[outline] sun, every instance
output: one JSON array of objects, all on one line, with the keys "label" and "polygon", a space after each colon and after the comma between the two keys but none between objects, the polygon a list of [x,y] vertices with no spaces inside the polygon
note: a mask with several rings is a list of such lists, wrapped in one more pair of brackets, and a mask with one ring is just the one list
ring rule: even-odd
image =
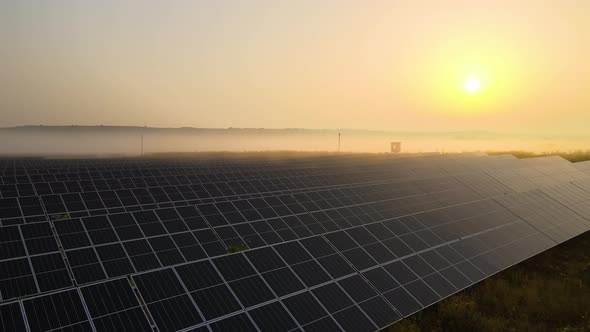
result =
[{"label": "sun", "polygon": [[469,77],[464,80],[464,89],[469,93],[474,93],[481,89],[481,82],[479,78],[473,77]]}]

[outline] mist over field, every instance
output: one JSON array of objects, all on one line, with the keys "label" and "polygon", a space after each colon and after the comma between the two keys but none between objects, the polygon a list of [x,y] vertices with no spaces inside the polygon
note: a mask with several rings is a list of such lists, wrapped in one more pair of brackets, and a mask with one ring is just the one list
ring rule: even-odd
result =
[{"label": "mist over field", "polygon": [[26,126],[10,128],[0,128],[0,154],[9,155],[139,155],[141,151],[141,138],[143,134],[144,153],[174,152],[225,151],[264,151],[281,150],[304,151],[336,151],[338,147],[338,133],[341,133],[341,152],[389,152],[389,142],[402,141],[402,152],[454,152],[504,150],[524,150],[534,152],[585,150],[590,146],[590,139],[583,137],[562,137],[500,134],[488,132],[389,132],[354,130],[261,129],[247,129],[153,128],[98,126],[94,127],[86,126]]}]

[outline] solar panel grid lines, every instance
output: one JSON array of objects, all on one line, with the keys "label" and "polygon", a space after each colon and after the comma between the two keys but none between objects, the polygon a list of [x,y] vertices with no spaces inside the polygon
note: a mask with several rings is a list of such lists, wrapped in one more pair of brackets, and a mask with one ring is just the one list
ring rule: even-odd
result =
[{"label": "solar panel grid lines", "polygon": [[148,330],[151,326],[148,316],[144,314],[143,306],[136,296],[133,289],[126,278],[115,279],[102,283],[93,284],[80,288],[81,296],[86,304],[89,318],[97,331],[111,331],[115,330],[140,331]]},{"label": "solar panel grid lines", "polygon": [[[46,287],[49,289],[54,289],[65,288],[71,285],[79,285],[75,275],[62,243],[57,235],[57,232],[55,228],[55,225],[48,216],[48,214],[45,206],[41,206],[44,214],[48,221],[49,228],[51,231],[51,237],[55,242],[57,248],[56,248],[60,255],[58,256],[54,256],[55,262],[55,268],[63,261],[63,267],[60,274],[61,278],[60,282],[56,282],[56,280],[52,278],[54,282],[53,281],[53,285]],[[64,269],[67,274],[67,279],[63,272],[64,272]],[[20,226],[21,228],[28,226]],[[38,225],[36,224],[30,224],[33,225]],[[59,260],[60,257],[62,261]]]},{"label": "solar panel grid lines", "polygon": [[[568,205],[568,209],[569,208],[577,213],[577,214],[590,221],[590,200],[584,200],[586,201],[579,202],[572,204]],[[590,187],[587,185],[590,183],[590,179],[585,181],[572,181],[571,184],[581,189],[586,193],[590,193]]]},{"label": "solar panel grid lines", "polygon": [[[349,284],[349,288],[347,290],[348,295],[354,292],[361,292],[360,296],[365,296],[369,293],[368,289],[371,289],[376,296],[386,305],[379,308],[382,311],[387,311],[386,307],[389,307],[389,311],[393,311],[393,315],[389,314],[389,317],[399,318],[401,315],[397,309],[379,293],[377,288],[371,284],[369,280],[364,276],[358,268],[329,241],[328,242],[333,250],[340,254],[340,257],[352,267],[358,274],[343,280],[352,280],[349,278],[358,278],[354,284]],[[384,322],[380,322],[370,317],[370,310],[369,312],[365,312],[368,316],[367,316],[377,328],[383,328],[392,323],[391,319]],[[362,299],[353,297],[353,300],[358,303],[375,297],[371,296]],[[348,315],[342,315],[341,319],[348,319]],[[355,319],[359,320],[357,312]],[[354,240],[359,244],[360,244],[359,240]],[[357,281],[362,280],[360,283]],[[368,234],[363,234],[362,236]],[[363,311],[361,311],[361,316]]]},{"label": "solar panel grid lines", "polygon": [[[43,240],[51,238],[52,234],[48,226],[41,229],[37,227],[45,225],[32,225],[22,226],[27,228],[27,232],[23,233],[22,227],[17,226],[2,228],[4,234],[17,234],[21,241],[27,243],[21,247],[22,249],[21,255],[16,255],[16,257],[25,257],[13,261],[7,260],[2,261],[2,265],[7,265],[12,263],[28,261],[30,268],[31,278],[27,277],[29,281],[27,283],[32,287],[42,291],[52,289],[51,285],[51,281],[56,281],[56,271],[52,270],[53,266],[46,266],[52,261],[45,261],[45,259],[53,257],[53,253],[58,253],[57,245],[53,242],[48,242]],[[24,286],[22,278],[16,285],[2,285],[0,292],[3,292],[5,298],[10,298],[14,296],[21,296],[26,294],[19,290],[20,287]],[[44,274],[48,279],[43,279],[43,285],[40,286],[40,281],[38,281],[35,272]],[[43,245],[51,243],[49,250],[44,246],[39,247],[39,243]],[[65,278],[62,273],[60,280],[67,282],[67,274]],[[59,264],[59,260],[53,260],[54,264]],[[10,280],[3,279],[11,284]],[[13,280],[18,282],[19,278]],[[15,241],[11,244],[19,243]],[[44,241],[37,242],[40,239]],[[12,296],[8,295],[9,291]]]},{"label": "solar panel grid lines", "polygon": [[[239,254],[234,254],[231,256],[236,257],[240,257],[244,259],[244,258],[245,257],[238,253]],[[265,305],[264,301],[262,304],[258,304],[251,306],[255,308],[261,306],[261,305]],[[239,297],[235,295],[235,292],[234,295],[237,299],[239,302],[240,300],[240,298]],[[220,272],[217,270],[218,273],[223,277],[224,274]],[[228,280],[223,280],[226,282],[228,282]],[[246,276],[245,278],[251,278]],[[253,270],[252,272],[254,272]],[[231,288],[230,289],[231,291]]]},{"label": "solar panel grid lines", "polygon": [[[274,297],[280,299],[287,294],[303,290],[304,285],[290,268],[271,247],[270,250],[258,249],[259,250],[265,250],[264,257],[260,255],[256,255],[257,251],[251,251],[243,254],[249,262],[258,272],[264,283],[274,295]],[[281,312],[280,316],[274,319],[279,321],[271,322],[269,328],[265,328],[262,321],[266,320],[265,314],[258,309],[257,313],[250,313],[256,317],[252,317],[261,330],[277,330],[282,329],[289,330],[297,327],[296,319],[281,301],[267,305],[276,307],[273,311]],[[278,285],[269,283],[273,280],[283,282],[282,276],[291,278],[286,284]],[[275,279],[271,278],[272,273],[279,270],[283,271],[287,274],[281,274]],[[284,285],[291,288],[287,291],[285,291]],[[273,259],[273,262],[269,262],[268,259]],[[288,317],[283,313],[287,313]],[[278,326],[279,324],[284,326]]]},{"label": "solar panel grid lines", "polygon": [[533,205],[533,209],[525,207],[524,209],[516,209],[508,205],[508,208],[513,210],[517,214],[524,220],[540,231],[546,233],[551,232],[554,234],[548,236],[555,238],[560,238],[565,235],[553,232],[558,229],[564,231],[569,229],[565,227],[558,227],[558,224],[572,223],[579,231],[573,232],[570,236],[566,236],[560,240],[563,241],[570,238],[574,235],[587,230],[590,225],[588,222],[588,214],[585,218],[577,212],[575,208],[570,208],[570,206],[579,203],[579,199],[574,200],[573,203],[569,201],[564,201],[560,199],[559,190],[561,188],[567,187],[567,185],[563,185],[557,188],[556,192],[552,193],[542,189],[533,193],[539,198],[543,200],[541,204],[536,201],[531,199],[530,195],[524,197],[528,205]]},{"label": "solar panel grid lines", "polygon": [[[428,303],[423,303],[420,301],[428,301],[423,298],[417,298],[410,292],[409,292],[402,287],[398,287],[386,294],[390,299],[396,300],[395,304],[404,308],[403,317],[406,317],[435,303],[434,302]],[[451,290],[446,292],[445,296],[451,295],[464,289],[471,285],[473,283],[468,281],[467,277],[452,266],[446,269],[441,271],[441,275],[445,275],[446,282],[452,281],[455,286],[455,291]],[[465,280],[462,286],[458,286],[456,278],[459,276]],[[449,274],[446,272],[451,272],[454,271],[460,275]],[[424,280],[437,274],[432,274],[423,278]],[[481,275],[484,275],[478,268],[471,265],[474,268],[478,270]],[[407,284],[411,284],[415,285],[416,280]],[[421,286],[424,287],[424,281]],[[479,279],[475,279],[476,283]],[[431,285],[431,283],[427,283],[427,285]],[[438,292],[438,289],[434,292]]]},{"label": "solar panel grid lines", "polygon": [[[33,280],[35,284],[36,288],[40,293],[41,289],[39,286],[39,282],[38,282],[36,277],[33,277]],[[30,259],[31,258],[27,259],[31,271],[34,271],[34,267]],[[30,257],[29,252],[26,245],[24,247],[25,254],[27,257]],[[24,239],[24,236],[22,231],[20,227],[19,226],[19,231],[22,238]],[[2,293],[1,291],[0,294]],[[6,293],[6,290],[5,291]]]},{"label": "solar panel grid lines", "polygon": [[577,162],[572,165],[578,170],[582,172],[586,175],[590,175],[590,162],[588,161],[584,161],[580,162]]},{"label": "solar panel grid lines", "polygon": [[[172,172],[167,172],[167,174],[152,173],[148,175],[138,172],[134,172],[122,174],[115,174],[115,172],[91,173],[80,173],[79,170],[74,173],[55,173],[61,170],[50,170],[46,172],[47,176],[43,175],[38,179],[42,182],[48,182],[48,180],[60,180],[81,179],[75,174],[84,174],[84,178],[119,178],[133,176],[149,177],[153,176],[164,177],[171,175],[195,174],[199,177],[210,180],[219,175],[226,179],[229,173],[232,179],[237,175],[241,176],[249,174],[266,173],[270,170],[276,173],[284,173],[285,175],[300,174],[321,174],[329,168],[321,169],[314,168],[302,169],[266,169],[262,168],[258,169],[251,169],[246,172],[239,170],[225,169],[221,168],[212,170],[208,173],[199,168],[191,167],[189,168],[174,168]],[[26,183],[28,174],[17,181],[4,175],[4,182],[8,184],[22,183]],[[364,166],[368,166],[367,169],[383,163],[376,163],[370,164],[364,163]],[[340,167],[344,171],[349,171],[347,169]],[[36,177],[40,177],[37,175],[30,175]],[[50,173],[54,175],[49,176]]]},{"label": "solar panel grid lines", "polygon": [[[172,167],[201,166],[203,169],[219,167],[235,168],[241,166],[247,166],[251,168],[266,166],[280,167],[296,165],[304,165],[296,167],[297,170],[306,167],[313,168],[334,166],[333,161],[338,160],[342,162],[355,163],[361,162],[366,163],[366,160],[359,160],[358,156],[341,154],[337,156],[329,156],[321,157],[315,156],[290,158],[270,160],[254,159],[242,162],[236,159],[228,159],[220,163],[220,159],[214,160],[201,160],[193,158],[153,159],[146,158],[139,160],[133,160],[109,159],[109,164],[112,169],[124,169],[132,167],[137,168],[137,164],[143,166],[147,169],[154,168],[165,170],[163,166]],[[54,160],[47,159],[35,161],[27,160],[21,164],[46,166],[39,169],[46,170],[48,165],[54,165],[60,168],[68,168],[76,170],[84,168],[96,170],[105,170],[103,161],[104,159],[91,160],[87,159],[74,159]],[[392,161],[404,159],[432,158],[447,159],[453,159],[448,156],[439,156],[431,154],[396,156],[391,155],[371,156],[373,160],[377,161],[381,160]],[[467,159],[468,157],[475,158],[475,156],[463,155],[461,158]],[[24,165],[20,168],[24,169]]]},{"label": "solar panel grid lines", "polygon": [[[164,179],[153,183],[162,189],[141,191],[121,188],[113,197],[131,204],[161,200],[156,195],[167,198],[153,206],[125,205],[91,213],[68,212],[67,218],[51,218],[45,212],[41,223],[49,224],[54,236],[47,237],[47,226],[30,226],[40,221],[30,217],[25,224],[1,227],[0,246],[10,249],[0,263],[22,261],[34,280],[46,280],[44,273],[65,273],[59,259],[77,269],[100,268],[102,276],[60,289],[39,292],[39,288],[22,298],[2,299],[0,310],[19,307],[25,324],[29,324],[25,306],[40,299],[66,296],[76,289],[86,313],[72,323],[95,330],[120,325],[122,315],[139,323],[135,325],[160,330],[218,330],[222,329],[279,330],[377,330],[517,262],[587,230],[587,206],[584,188],[585,174],[555,158],[524,162],[508,156],[492,157],[476,156],[426,157],[404,160],[394,158],[372,163],[356,160],[347,165],[338,164],[338,158],[324,158],[320,166],[306,167],[314,158],[290,164],[292,175],[301,174],[296,168],[341,170],[363,167],[390,168],[376,181],[368,178],[353,184],[343,177],[337,186],[323,179],[301,182],[298,189],[228,197],[232,175],[215,167],[196,167],[190,162],[181,162],[184,171],[209,172],[206,181],[217,181],[215,187],[223,195],[207,202],[171,201],[181,192],[183,177],[166,177],[177,171],[159,171],[164,162],[91,161],[86,164],[119,179],[117,187],[146,183],[136,177],[151,175]],[[127,282],[139,304],[130,305],[131,309],[98,312],[87,289],[98,289],[124,277],[150,281],[149,285],[167,285],[156,288]],[[87,201],[76,201],[72,195],[64,193],[46,200],[51,209],[78,204],[88,210]],[[225,169],[237,172],[253,168],[272,178],[273,172],[252,164],[234,164],[230,161]],[[61,251],[47,251],[44,238],[54,239]],[[170,308],[186,308],[180,318],[172,319]],[[52,171],[56,174],[71,161],[60,161]],[[318,309],[320,315],[311,314],[301,303]],[[150,276],[169,275],[163,284]],[[263,216],[265,209],[277,209],[278,214]],[[52,180],[76,179],[72,175],[56,176]],[[218,264],[232,257],[241,257],[238,262]],[[209,203],[215,214],[202,211]],[[333,297],[342,300],[343,305],[333,305]],[[96,198],[102,202],[110,197],[103,195]],[[25,252],[24,247],[32,249],[37,255]],[[523,192],[517,195],[511,186]],[[423,165],[426,160],[436,164]]]}]

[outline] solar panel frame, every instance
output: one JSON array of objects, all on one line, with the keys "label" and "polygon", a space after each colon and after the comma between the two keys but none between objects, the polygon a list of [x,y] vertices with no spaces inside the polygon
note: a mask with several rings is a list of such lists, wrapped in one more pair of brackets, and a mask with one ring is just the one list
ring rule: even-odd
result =
[{"label": "solar panel frame", "polygon": [[[157,162],[120,163],[80,162],[88,174],[63,162],[48,162],[56,167],[53,174],[41,168],[30,168],[30,175],[3,176],[0,198],[5,206],[17,203],[20,216],[0,219],[0,228],[5,231],[0,246],[14,248],[0,263],[20,263],[31,287],[26,299],[0,297],[2,307],[36,301],[76,290],[87,318],[76,323],[98,330],[121,319],[117,310],[111,321],[90,315],[82,291],[116,281],[128,285],[141,305],[133,307],[133,319],[142,319],[160,330],[218,329],[228,326],[259,329],[379,329],[511,265],[588,230],[587,175],[555,158],[523,162],[511,158],[471,157],[432,157],[433,165],[424,165],[428,157],[405,160],[391,159],[373,163],[368,172],[349,172],[363,163],[350,157],[347,165],[332,165],[336,159],[323,159],[325,170],[306,168],[260,165],[207,166],[200,169],[189,163],[177,168],[161,168]],[[8,182],[32,183],[30,188],[22,187],[23,194],[40,182],[27,182],[34,178],[49,184],[40,187],[43,213],[35,217],[35,200],[23,195]],[[297,295],[328,310],[326,314],[307,319],[293,308]],[[165,272],[169,276],[160,288],[175,286],[174,294],[154,294],[142,279]],[[99,179],[100,189],[86,181],[83,186],[99,191],[75,193],[88,178]],[[209,198],[203,199],[187,181],[197,180]],[[38,283],[38,279],[54,272],[60,275],[53,283]],[[185,316],[177,322],[170,319],[171,308],[181,309]],[[194,280],[196,266],[211,272],[205,279]],[[228,299],[224,304],[204,310],[209,299]],[[27,174],[26,168],[11,171],[4,167],[4,173]],[[238,180],[251,169],[255,180]],[[272,314],[283,318],[264,320],[261,313]],[[337,306],[328,300],[334,296],[342,302]],[[75,173],[55,172],[64,166]],[[58,250],[44,241],[55,242]],[[229,253],[235,246],[241,253]],[[86,211],[69,211],[83,207]]]}]

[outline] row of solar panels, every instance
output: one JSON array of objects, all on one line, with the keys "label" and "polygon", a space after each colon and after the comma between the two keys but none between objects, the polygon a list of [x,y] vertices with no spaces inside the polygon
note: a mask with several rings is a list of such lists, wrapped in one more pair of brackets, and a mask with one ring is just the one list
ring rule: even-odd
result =
[{"label": "row of solar panels", "polygon": [[[89,239],[96,245],[114,242],[133,243],[135,239],[145,237],[154,242],[151,247],[165,247],[166,254],[171,255],[170,248],[174,247],[168,233],[179,237],[183,243],[175,243],[180,248],[188,245],[193,252],[184,254],[194,257],[205,257],[203,250],[210,256],[226,253],[225,247],[246,244],[252,247],[319,234],[332,230],[347,228],[374,220],[392,218],[443,205],[437,202],[433,197],[420,197],[420,191],[409,191],[412,187],[401,190],[398,184],[389,187],[390,191],[376,191],[375,187],[389,188],[382,186],[373,186],[372,191],[354,190],[349,192],[349,196],[339,195],[323,202],[307,195],[272,197],[259,199],[163,209],[105,216],[97,216],[71,220],[67,218],[52,221],[63,248],[67,250],[91,245]],[[49,223],[43,222],[4,228],[6,236],[13,234],[3,243],[6,247],[2,258],[11,258],[57,251],[57,241],[53,239]],[[197,250],[187,239],[190,230],[204,249]],[[357,196],[355,205],[345,204],[340,200]],[[177,251],[171,262],[183,261]],[[7,285],[6,289],[17,292],[19,288]],[[444,195],[448,202],[450,192],[445,187]],[[480,199],[474,193],[470,200]],[[391,193],[398,198],[394,200]]]},{"label": "row of solar panels", "polygon": [[[329,163],[336,159],[353,162],[359,161],[359,157],[368,156],[373,160],[397,158],[434,155],[439,153],[388,154],[379,154],[369,153],[365,154],[344,152],[332,153],[319,152],[283,154],[275,152],[245,153],[238,153],[218,154],[207,156],[202,153],[171,154],[149,155],[145,158],[56,158],[48,159],[43,157],[17,158],[10,157],[4,158],[0,157],[0,165],[8,167],[21,167],[33,165],[54,165],[71,167],[76,166],[82,167],[108,164],[109,167],[117,167],[131,165],[174,165],[239,165],[299,163]],[[471,155],[480,156],[486,154],[480,153],[465,153]]]},{"label": "row of solar panels", "polygon": [[[207,174],[197,170],[188,173],[184,168],[179,168],[168,169],[165,173],[161,169],[153,175],[142,175],[142,171],[132,172],[91,172],[61,173],[55,172],[45,175],[37,175],[25,174],[17,176],[10,176],[0,177],[1,183],[5,185],[61,182],[90,181],[107,181],[121,182],[120,186],[125,187],[147,186],[141,182],[146,181],[159,183],[161,182],[174,185],[182,183],[202,184],[209,183],[232,182],[244,180],[248,181],[295,177],[302,177],[321,176],[357,173],[388,172],[393,176],[403,177],[407,174],[419,173],[415,175],[427,175],[432,171],[437,172],[445,167],[439,164],[445,160],[422,160],[425,158],[406,158],[395,163],[391,162],[383,163],[365,163],[358,167],[349,168],[345,167],[318,168],[269,170],[265,168],[254,171],[250,169],[245,169],[228,173],[225,169],[217,169]],[[467,171],[470,167],[478,170],[481,166],[477,162],[479,158],[463,166]],[[487,167],[493,166],[492,160],[496,160],[498,165],[506,166],[506,161],[498,158],[493,158]],[[419,167],[423,162],[435,161],[437,166],[425,167]],[[140,182],[135,185],[134,181]]]},{"label": "row of solar panels", "polygon": [[156,165],[148,168],[149,164],[142,164],[121,168],[111,167],[109,159],[104,161],[101,167],[94,167],[74,168],[65,166],[60,168],[51,168],[48,166],[37,165],[18,168],[3,168],[4,176],[27,176],[42,177],[55,175],[59,176],[80,174],[84,175],[89,174],[101,176],[107,178],[112,177],[129,176],[163,176],[171,174],[191,174],[204,175],[218,173],[224,173],[230,176],[234,173],[275,172],[287,171],[304,172],[328,172],[332,169],[336,168],[341,169],[350,169],[360,165],[367,166],[376,165],[376,166],[406,159],[416,159],[414,158],[395,158],[387,160],[370,160],[352,163],[340,159],[336,159],[329,164],[323,163],[304,163],[264,164],[246,165],[242,164],[234,165],[224,165],[178,164],[168,164]]},{"label": "row of solar panels", "polygon": [[401,155],[387,155],[383,157],[373,156],[365,158],[361,157],[337,156],[319,162],[315,159],[297,160],[288,160],[280,163],[274,162],[270,163],[260,162],[249,164],[232,163],[217,165],[204,164],[197,161],[193,162],[178,163],[174,162],[152,164],[150,159],[142,160],[130,166],[119,168],[112,165],[118,160],[100,159],[96,161],[96,167],[71,167],[70,161],[59,166],[52,167],[51,160],[41,160],[35,163],[19,167],[2,166],[1,159],[0,164],[1,174],[6,177],[29,176],[47,176],[68,174],[72,176],[89,174],[106,177],[139,176],[163,176],[171,174],[194,174],[198,175],[217,174],[225,174],[229,176],[236,173],[269,172],[293,171],[298,172],[331,172],[335,169],[348,170],[359,167],[382,166],[388,165],[398,167],[406,165],[410,165],[415,168],[423,168],[456,167],[463,164],[468,165],[485,165],[489,166],[495,163],[505,164],[511,162],[518,164],[516,159],[505,155],[492,157],[467,154],[458,158],[454,155]]},{"label": "row of solar panels", "polygon": [[[27,268],[27,257],[43,264],[50,253],[59,252],[58,241],[70,261],[86,257],[81,268],[73,269],[78,281],[82,283],[149,269],[193,260],[225,254],[230,246],[257,247],[326,233],[340,229],[348,229],[365,224],[370,220],[383,220],[413,213],[410,209],[402,210],[403,205],[396,206],[380,203],[358,209],[344,208],[315,212],[310,215],[304,213],[256,221],[227,222],[226,214],[201,215],[192,207],[181,208],[181,218],[174,209],[138,212],[131,214],[120,214],[61,220],[2,228],[2,262],[8,275],[0,288],[5,298],[17,297],[37,292],[61,288],[62,284],[43,286],[38,291],[34,284],[33,271],[50,271],[61,269],[40,267],[33,263],[33,270]],[[407,244],[415,250],[421,250],[424,243],[431,245],[437,244],[437,239],[447,240],[479,230],[485,230],[488,224],[479,219],[473,219],[471,227],[461,224],[462,229],[455,224],[436,227],[435,232],[422,230],[415,234],[409,235],[416,226],[411,224],[414,218],[397,222],[388,222],[388,226],[400,240],[401,245]],[[576,219],[576,214],[552,199],[545,199],[545,194],[533,192],[541,203],[535,209],[549,209],[545,214],[552,217],[548,221],[524,214],[520,216],[542,230],[551,228],[554,221],[561,213],[563,222]],[[106,273],[87,273],[88,263],[100,261],[117,260]],[[418,225],[433,226],[437,223],[427,214],[420,214]],[[481,204],[454,208],[458,211],[467,208],[486,211],[490,208]],[[570,208],[582,212],[587,205],[578,203]],[[525,200],[530,198],[521,193],[517,196],[509,196],[510,201],[517,198]],[[401,249],[392,245],[390,249],[398,257]],[[121,257],[126,258],[126,264],[121,266]],[[13,269],[12,265],[20,265],[25,268]],[[120,252],[112,258],[112,251]],[[57,237],[52,233],[51,225],[55,230]],[[21,271],[28,271],[24,276]]]},{"label": "row of solar panels", "polygon": [[[69,193],[103,191],[103,194],[113,196],[107,190],[119,190],[118,195],[120,200],[124,201],[135,194],[136,198],[151,196],[155,202],[167,202],[179,200],[172,197],[183,195],[185,200],[199,198],[224,197],[250,193],[264,193],[291,190],[299,190],[307,188],[356,182],[360,183],[408,176],[408,174],[391,174],[387,172],[360,172],[320,177],[290,177],[251,181],[210,183],[206,184],[193,184],[189,178],[171,178],[167,181],[156,181],[153,177],[151,182],[146,178],[116,179],[109,181],[81,181],[38,183],[34,186],[26,184],[12,185],[0,185],[0,197],[10,198],[23,196],[60,194]],[[7,201],[1,206],[14,205],[14,201]],[[63,200],[67,202],[75,200],[74,196]],[[136,189],[133,193],[120,189]],[[137,192],[140,187],[142,192]],[[190,194],[190,198],[185,196]],[[144,188],[149,191],[145,192]]]},{"label": "row of solar panels", "polygon": [[[156,206],[162,207],[181,206],[189,204],[196,204],[234,200],[242,200],[254,197],[269,196],[274,193],[274,196],[282,195],[282,200],[294,200],[287,195],[295,195],[295,199],[300,201],[304,204],[312,200],[326,208],[330,206],[325,200],[344,200],[346,196],[355,196],[355,191],[364,190],[405,190],[409,192],[421,186],[434,186],[439,181],[454,181],[456,185],[460,181],[454,178],[442,179],[437,178],[407,182],[383,183],[368,185],[340,186],[322,190],[317,189],[305,195],[305,190],[301,190],[296,193],[292,191],[285,191],[268,193],[252,190],[255,194],[225,195],[219,191],[214,192],[202,191],[196,193],[189,187],[171,187],[110,191],[88,192],[57,195],[50,195],[0,199],[0,220],[4,225],[9,224],[22,223],[22,216],[29,217],[45,214],[75,213],[82,211],[97,212],[92,214],[105,213],[100,211],[105,209],[118,210],[113,212],[122,212],[121,208],[125,207],[134,211],[140,206],[145,209],[152,209]],[[494,189],[497,184],[487,177],[488,190]],[[273,206],[278,206],[281,202],[274,198]],[[465,177],[465,181],[469,181],[469,177]]]},{"label": "row of solar panels", "polygon": [[[458,181],[443,180],[439,182],[413,183],[400,192],[393,189],[404,186],[398,183],[374,185],[386,190],[350,190],[347,197],[357,199],[323,207],[317,205],[315,196],[291,197],[304,210],[300,212],[290,210],[288,202],[280,200],[290,213],[261,219],[245,218],[249,210],[259,212],[274,205],[262,207],[249,202],[250,209],[239,204],[199,206],[190,213],[180,212],[180,208],[45,222],[3,228],[2,234],[11,234],[10,249],[2,252],[13,252],[17,255],[0,261],[5,265],[0,271],[23,271],[27,274],[2,275],[4,301],[14,297],[5,293],[13,289],[35,292],[44,292],[67,287],[62,291],[40,295],[1,306],[3,325],[7,316],[17,326],[24,316],[31,331],[69,327],[111,330],[122,327],[166,331],[200,326],[214,330],[249,328],[263,330],[374,330],[390,323],[504,268],[588,229],[585,187],[571,184],[570,179],[584,183],[581,175],[562,165],[561,161],[539,162],[521,171],[494,173],[486,180],[478,181],[484,174],[472,174]],[[68,301],[80,309],[74,319],[61,321],[63,314],[43,312],[44,304]],[[525,193],[502,194],[513,192],[509,187],[528,188],[532,186],[541,188]],[[242,244],[243,253],[228,255],[227,250]],[[203,282],[197,281],[210,271],[214,271]],[[500,190],[488,190],[493,181]],[[237,212],[243,219],[227,218]],[[119,303],[120,294],[126,294],[124,304]],[[499,196],[493,200],[481,200],[490,196]],[[173,210],[181,214],[170,218]],[[132,275],[131,279],[112,279]],[[553,190],[556,181],[560,190]]]},{"label": "row of solar panels", "polygon": [[35,193],[39,195],[67,193],[87,191],[147,188],[169,186],[191,186],[192,190],[218,190],[222,188],[233,191],[238,190],[231,187],[236,186],[256,189],[259,188],[274,191],[301,188],[312,186],[328,185],[332,182],[342,181],[345,177],[351,181],[367,181],[382,178],[388,175],[394,178],[399,177],[382,171],[356,171],[346,173],[323,175],[299,176],[293,175],[267,178],[201,182],[190,177],[184,176],[174,176],[159,178],[155,177],[141,178],[129,178],[102,180],[56,181],[10,184],[0,185],[1,194],[3,198],[11,197],[28,196]]},{"label": "row of solar panels", "polygon": [[[229,203],[213,205],[203,205],[198,207],[198,211],[190,207],[181,208],[177,213],[174,209],[157,209],[155,214],[135,213],[134,217],[138,224],[143,226],[143,234],[159,235],[163,227],[158,224],[163,224],[168,232],[174,232],[221,226],[231,224],[241,224],[246,221],[250,222],[282,216],[283,218],[297,213],[308,218],[302,218],[309,220],[340,220],[335,216],[334,210],[329,210],[329,214],[315,212],[321,210],[332,209],[345,206],[335,195],[330,196],[339,203],[324,201],[328,205],[321,206],[319,199],[303,195],[294,197],[283,196],[282,200],[269,198],[265,200],[241,201],[234,204]],[[296,232],[284,232],[279,239],[292,238],[309,234],[302,226],[302,221],[293,223],[294,217],[287,220]],[[229,226],[224,229],[217,229],[218,236],[223,239],[234,239],[229,234],[234,234]],[[347,227],[351,224],[328,225],[324,223],[324,230]],[[347,206],[348,215],[353,215],[358,220],[366,217],[364,213],[360,215],[352,213]],[[412,213],[410,209],[388,216],[392,217]],[[421,198],[422,210],[424,204],[434,202],[431,198],[427,199]],[[131,235],[119,233],[119,237],[126,238]],[[286,230],[287,227],[274,226],[278,230]],[[404,205],[408,205],[409,201],[397,201]],[[153,230],[155,225],[159,225],[159,231]],[[350,192],[353,196],[359,191],[357,187],[356,191]],[[98,220],[97,217],[85,218],[91,220]],[[114,221],[110,221],[112,225],[119,225]],[[369,200],[367,196],[359,201]],[[396,193],[401,197],[410,192],[403,194]],[[392,203],[387,207],[392,208]],[[61,223],[60,220],[53,223]],[[306,214],[311,212],[310,217]],[[313,199],[314,203],[309,204]],[[300,199],[298,203],[296,197]]]},{"label": "row of solar panels", "polygon": [[[254,171],[262,169],[276,171],[284,169],[296,169],[300,170],[317,169],[327,169],[335,166],[339,168],[352,167],[359,165],[366,165],[368,160],[364,160],[355,155],[344,155],[322,158],[304,158],[277,160],[273,159],[246,160],[244,163],[239,160],[230,160],[223,162],[190,158],[174,159],[106,159],[84,160],[54,160],[50,159],[30,160],[25,160],[18,163],[13,163],[0,159],[0,175],[48,175],[58,173],[82,173],[111,172],[115,173],[136,172],[154,172],[158,174],[162,172],[164,176],[168,170],[173,169],[188,173],[209,173],[221,170],[230,173],[243,170]],[[414,158],[419,155],[387,155],[377,156],[373,155],[370,159],[370,163],[380,163],[409,158]]]},{"label": "row of solar panels", "polygon": [[[288,183],[293,184],[297,183],[294,178],[278,178],[276,183],[281,183],[285,186],[263,186],[261,182],[257,184],[242,185],[223,183],[201,186],[189,185],[137,188],[133,190],[99,191],[94,192],[85,191],[80,194],[43,195],[35,190],[34,192],[42,198],[47,214],[73,212],[82,210],[109,209],[142,205],[172,206],[172,204],[191,202],[193,204],[211,201],[210,198],[216,198],[215,201],[226,200],[231,196],[235,199],[254,197],[264,194],[271,194],[290,193],[303,190],[310,187],[342,186],[345,182],[352,183],[375,182],[384,181],[390,177],[386,172],[377,172],[374,177],[358,177],[353,174],[343,177],[317,180],[319,179],[300,178],[299,185],[284,185]],[[21,223],[23,219],[6,220],[12,218],[29,217],[38,214],[41,210],[41,203],[37,197],[24,196],[26,197],[0,199],[0,220],[5,224]]]},{"label": "row of solar panels", "polygon": [[[198,172],[188,173],[182,171],[185,169],[171,169],[163,175],[143,176],[137,176],[140,174],[114,174],[110,172],[100,173],[55,173],[44,176],[26,175],[15,177],[4,177],[4,184],[9,185],[39,183],[54,183],[62,187],[64,186],[56,183],[71,183],[71,185],[81,181],[104,181],[112,186],[124,188],[143,187],[149,186],[150,182],[159,185],[165,184],[174,185],[191,183],[198,184],[232,182],[244,180],[249,181],[279,179],[284,182],[286,178],[299,177],[326,176],[336,176],[340,175],[387,172],[391,175],[401,177],[419,170],[416,166],[424,161],[413,159],[414,163],[410,163],[411,159],[402,163],[384,163],[374,164],[364,163],[361,168],[353,168],[333,167],[328,169],[310,168],[305,170],[297,169],[285,169],[280,171],[263,169],[255,172],[249,171],[226,173],[222,170],[208,174]],[[418,174],[427,175],[426,169]],[[64,191],[61,187],[56,190]],[[438,171],[435,166],[434,171]]]}]

